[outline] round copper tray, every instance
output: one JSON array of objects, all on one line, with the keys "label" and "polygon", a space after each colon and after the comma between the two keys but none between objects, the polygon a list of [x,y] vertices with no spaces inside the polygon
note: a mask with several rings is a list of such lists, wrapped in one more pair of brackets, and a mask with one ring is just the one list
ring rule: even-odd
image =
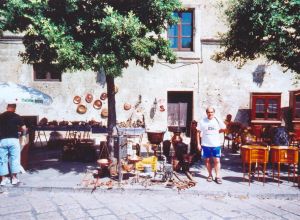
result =
[{"label": "round copper tray", "polygon": [[74,104],[79,104],[81,101],[81,97],[79,96],[74,96],[73,101]]},{"label": "round copper tray", "polygon": [[93,95],[91,94],[87,94],[85,98],[85,99],[87,103],[91,103],[93,99]]},{"label": "round copper tray", "polygon": [[77,113],[82,114],[86,113],[87,109],[87,107],[81,104],[82,105],[78,105],[77,109]]},{"label": "round copper tray", "polygon": [[96,109],[101,109],[102,105],[102,104],[101,100],[95,100],[93,104],[93,107]]},{"label": "round copper tray", "polygon": [[126,111],[131,109],[131,104],[129,103],[125,103],[123,107],[124,107],[124,111],[125,109]]},{"label": "round copper tray", "polygon": [[107,97],[107,93],[102,93],[100,97],[101,100],[105,100]]},{"label": "round copper tray", "polygon": [[107,108],[103,108],[101,112],[101,116],[105,118],[106,117],[108,117],[108,109]]}]

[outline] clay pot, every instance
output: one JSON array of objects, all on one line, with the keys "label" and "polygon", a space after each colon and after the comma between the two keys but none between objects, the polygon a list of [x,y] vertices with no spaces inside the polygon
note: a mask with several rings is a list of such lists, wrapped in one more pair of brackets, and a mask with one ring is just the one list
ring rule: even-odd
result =
[{"label": "clay pot", "polygon": [[101,109],[102,105],[102,104],[101,100],[95,100],[93,104],[93,107],[96,109]]},{"label": "clay pot", "polygon": [[87,94],[85,98],[85,100],[87,103],[91,103],[93,99],[93,95],[91,94]]},{"label": "clay pot", "polygon": [[74,96],[73,101],[74,104],[79,104],[81,101],[81,97],[79,96]]},{"label": "clay pot", "polygon": [[101,116],[104,117],[108,117],[108,109],[107,108],[103,108],[101,112]]},{"label": "clay pot", "polygon": [[86,113],[87,109],[87,107],[86,106],[81,104],[82,105],[78,105],[77,109],[77,113],[82,114]]},{"label": "clay pot", "polygon": [[107,96],[107,93],[102,93],[100,97],[101,100],[106,100]]},{"label": "clay pot", "polygon": [[124,106],[124,110],[126,110],[126,111],[131,109],[131,104],[127,103],[125,103]]}]

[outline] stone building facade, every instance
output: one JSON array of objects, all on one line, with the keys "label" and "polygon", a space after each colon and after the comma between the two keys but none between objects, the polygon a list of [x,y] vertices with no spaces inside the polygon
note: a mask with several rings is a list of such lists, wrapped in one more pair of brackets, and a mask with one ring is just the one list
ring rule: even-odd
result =
[{"label": "stone building facade", "polygon": [[[268,63],[263,59],[251,61],[241,68],[237,68],[233,63],[227,62],[217,63],[210,58],[219,47],[217,33],[226,30],[226,25],[220,20],[215,1],[184,0],[183,4],[193,12],[192,51],[185,51],[177,52],[178,60],[176,64],[169,64],[157,59],[154,66],[150,70],[146,70],[132,63],[124,71],[122,77],[116,79],[115,83],[118,87],[116,98],[117,122],[126,122],[130,117],[133,121],[144,116],[146,128],[164,130],[170,125],[177,126],[171,107],[170,103],[188,103],[187,111],[183,109],[186,119],[185,123],[187,127],[192,119],[198,120],[205,115],[205,108],[209,105],[215,106],[218,117],[223,118],[228,114],[232,114],[234,119],[247,124],[249,119],[250,92],[282,92],[281,107],[287,107],[289,102],[288,91],[296,88],[294,74],[289,71],[285,72],[278,64]],[[4,33],[4,37],[0,39],[0,81],[11,81],[36,88],[46,93],[52,97],[53,103],[49,106],[22,104],[18,104],[18,113],[25,116],[36,116],[39,120],[45,116],[49,120],[85,121],[94,120],[106,123],[106,119],[101,117],[101,110],[96,110],[91,103],[85,103],[84,98],[87,94],[91,94],[98,99],[102,93],[107,91],[103,73],[83,72],[63,73],[60,81],[35,81],[33,67],[22,63],[17,54],[24,49],[21,38],[10,36]],[[76,113],[77,105],[73,103],[74,96],[82,96],[83,104],[87,106],[87,111],[84,115]],[[124,110],[124,103],[131,104],[131,109]],[[1,112],[5,109],[5,103],[0,101]],[[141,103],[137,108],[133,108],[140,99]],[[103,104],[103,109],[107,104],[107,99]]]}]

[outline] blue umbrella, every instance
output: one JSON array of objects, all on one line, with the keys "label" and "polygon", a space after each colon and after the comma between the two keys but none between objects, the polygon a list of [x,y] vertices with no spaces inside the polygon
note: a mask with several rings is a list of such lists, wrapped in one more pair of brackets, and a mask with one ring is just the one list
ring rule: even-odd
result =
[{"label": "blue umbrella", "polygon": [[51,97],[37,89],[12,82],[0,82],[0,100],[2,100],[8,103],[26,103],[33,104],[50,105],[53,101]]}]

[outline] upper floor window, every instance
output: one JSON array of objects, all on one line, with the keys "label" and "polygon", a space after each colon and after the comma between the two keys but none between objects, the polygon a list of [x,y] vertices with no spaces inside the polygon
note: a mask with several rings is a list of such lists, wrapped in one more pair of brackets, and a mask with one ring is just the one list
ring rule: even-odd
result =
[{"label": "upper floor window", "polygon": [[175,50],[182,51],[192,51],[193,49],[193,12],[191,11],[184,11],[180,12],[174,12],[174,16],[178,18],[178,24],[172,25],[168,27],[168,38],[171,44],[171,48]]},{"label": "upper floor window", "polygon": [[34,77],[34,81],[61,81],[61,74],[62,74],[55,65],[37,64],[33,64]]}]

